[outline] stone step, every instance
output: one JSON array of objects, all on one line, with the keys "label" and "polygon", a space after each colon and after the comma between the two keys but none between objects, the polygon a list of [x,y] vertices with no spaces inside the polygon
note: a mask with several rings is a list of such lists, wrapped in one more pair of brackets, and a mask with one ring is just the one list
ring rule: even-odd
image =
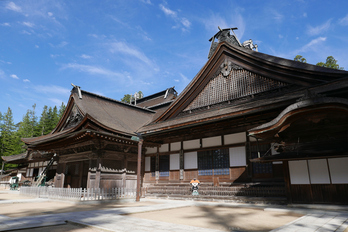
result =
[{"label": "stone step", "polygon": [[[225,196],[229,197],[234,196],[238,196],[261,197],[285,197],[286,192],[284,187],[258,187],[252,186],[247,188],[242,186],[236,187],[202,187],[200,186],[198,190],[199,194],[203,196]],[[177,187],[162,186],[162,187],[157,186],[155,187],[150,187],[144,188],[145,195],[153,194],[157,194],[161,195],[164,194],[169,196],[174,195],[191,195],[191,188],[188,186],[179,188]]]},{"label": "stone step", "polygon": [[257,197],[235,196],[202,196],[204,195],[192,196],[191,194],[185,195],[175,194],[171,195],[163,194],[149,194],[151,195],[146,195],[145,198],[150,199],[161,199],[182,200],[207,201],[211,201],[232,202],[239,203],[260,204],[272,204],[283,205],[287,204],[287,198],[285,197]]}]

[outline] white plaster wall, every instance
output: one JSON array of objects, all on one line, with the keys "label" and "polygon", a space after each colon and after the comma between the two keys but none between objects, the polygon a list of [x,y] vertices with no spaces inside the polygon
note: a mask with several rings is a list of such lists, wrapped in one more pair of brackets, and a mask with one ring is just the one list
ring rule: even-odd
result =
[{"label": "white plaster wall", "polygon": [[145,171],[150,171],[151,163],[151,157],[145,157]]},{"label": "white plaster wall", "polygon": [[162,144],[159,148],[159,152],[168,152],[169,150],[169,144]]},{"label": "white plaster wall", "polygon": [[232,134],[224,135],[224,144],[226,145],[231,144],[242,143],[246,142],[246,133],[244,132],[240,132],[242,133],[238,133]]},{"label": "white plaster wall", "polygon": [[308,165],[309,169],[310,177],[311,184],[330,184],[330,180],[328,168],[326,159],[316,159],[312,160],[308,160]]},{"label": "white plaster wall", "polygon": [[184,169],[196,169],[198,168],[197,157],[197,152],[190,152],[188,153],[184,153]]},{"label": "white plaster wall", "polygon": [[200,148],[200,140],[198,139],[194,140],[190,140],[186,141],[183,142],[183,146],[185,150],[190,149]]},{"label": "white plaster wall", "polygon": [[157,152],[157,147],[146,147],[146,153],[144,154],[153,154]]},{"label": "white plaster wall", "polygon": [[202,139],[202,146],[205,147],[220,146],[222,145],[221,136],[217,136],[215,137],[211,137]]},{"label": "white plaster wall", "polygon": [[179,151],[181,148],[181,142],[174,142],[176,143],[171,143],[170,145],[171,151]]},{"label": "white plaster wall", "polygon": [[246,151],[245,146],[240,146],[242,147],[233,147],[229,148],[230,168],[231,167],[246,166]]},{"label": "white plaster wall", "polygon": [[345,158],[336,158],[328,159],[330,170],[332,184],[347,184],[348,182],[348,157],[343,157]]},{"label": "white plaster wall", "polygon": [[170,157],[170,170],[179,170],[180,168],[180,154],[171,154]]},{"label": "white plaster wall", "polygon": [[301,160],[297,161],[289,161],[289,166],[290,178],[291,184],[310,184],[309,178],[307,165],[307,161],[305,160]]}]

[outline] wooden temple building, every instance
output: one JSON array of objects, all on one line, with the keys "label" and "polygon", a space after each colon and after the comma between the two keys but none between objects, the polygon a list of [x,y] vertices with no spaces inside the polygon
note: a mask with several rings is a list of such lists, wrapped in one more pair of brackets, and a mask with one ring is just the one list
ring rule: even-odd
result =
[{"label": "wooden temple building", "polygon": [[108,188],[118,186],[126,187],[163,185],[167,184],[188,185],[191,179],[196,178],[202,183],[217,186],[232,186],[238,183],[253,183],[258,182],[283,183],[286,189],[288,202],[299,203],[330,203],[347,204],[348,182],[348,111],[348,71],[330,69],[273,56],[258,52],[252,41],[240,42],[231,29],[223,29],[212,37],[209,59],[180,95],[172,88],[138,100],[136,105],[121,102],[84,91],[79,87],[73,87],[65,113],[55,129],[49,135],[23,139],[30,151],[37,151],[50,155],[57,153],[57,162],[55,180],[55,187],[101,187]]}]

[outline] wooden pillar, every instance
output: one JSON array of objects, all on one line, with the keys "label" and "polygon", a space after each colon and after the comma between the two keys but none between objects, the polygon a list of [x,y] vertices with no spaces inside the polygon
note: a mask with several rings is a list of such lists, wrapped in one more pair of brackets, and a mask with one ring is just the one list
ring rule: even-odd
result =
[{"label": "wooden pillar", "polygon": [[288,202],[288,203],[292,203],[292,201],[293,203],[292,198],[291,183],[290,178],[289,166],[288,161],[283,161],[284,180],[285,182],[286,194]]},{"label": "wooden pillar", "polygon": [[101,158],[98,154],[97,161],[97,166],[96,170],[95,179],[94,188],[100,188],[101,172]]},{"label": "wooden pillar", "polygon": [[159,147],[157,147],[156,160],[155,170],[155,174],[156,184],[158,184],[159,176]]},{"label": "wooden pillar", "polygon": [[[180,174],[179,178],[182,182],[184,179],[184,151],[182,147],[180,151],[180,156],[179,160],[180,164],[179,163],[180,169],[179,174]],[[181,143],[182,145],[182,142]]]},{"label": "wooden pillar", "polygon": [[91,185],[91,176],[92,162],[92,157],[89,157],[89,166],[87,180],[87,189],[90,188],[94,187]]},{"label": "wooden pillar", "polygon": [[[126,178],[127,180],[127,173],[125,170],[123,174],[122,172],[122,184],[123,188],[127,188],[127,184],[125,183],[127,183]],[[126,171],[127,169],[127,158],[125,154],[124,157],[123,163],[124,163],[123,167]]]},{"label": "wooden pillar", "polygon": [[143,139],[140,139],[138,143],[138,148],[137,171],[137,184],[136,197],[136,201],[140,201],[141,191],[141,165],[142,149]]},{"label": "wooden pillar", "polygon": [[82,185],[83,171],[83,161],[80,161],[79,168],[79,181],[78,185],[81,189]]},{"label": "wooden pillar", "polygon": [[3,161],[2,164],[1,174],[0,179],[1,180],[3,176],[3,173],[5,161]]}]

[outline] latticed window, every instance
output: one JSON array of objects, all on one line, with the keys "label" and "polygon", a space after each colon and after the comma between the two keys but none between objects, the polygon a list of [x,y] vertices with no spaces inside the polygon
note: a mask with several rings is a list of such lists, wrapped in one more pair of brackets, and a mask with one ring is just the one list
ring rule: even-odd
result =
[{"label": "latticed window", "polygon": [[202,151],[198,152],[198,175],[229,175],[229,150],[227,149],[216,149],[218,150],[214,150]]},{"label": "latticed window", "polygon": [[197,97],[184,111],[190,110],[202,107],[216,104],[222,102],[256,94],[280,88],[288,85],[288,84],[262,76],[241,68],[239,69],[232,69],[228,76],[224,77],[222,73],[217,74],[207,85],[201,92]]},{"label": "latticed window", "polygon": [[[252,163],[253,171],[254,174],[268,174],[273,172],[272,165],[272,163]],[[254,158],[258,158],[258,153],[259,151],[261,156],[262,156],[270,149],[270,145],[268,144],[261,144],[258,146],[251,146],[251,157]]]},{"label": "latticed window", "polygon": [[159,176],[169,176],[169,155],[162,155],[160,156],[159,157]]}]

